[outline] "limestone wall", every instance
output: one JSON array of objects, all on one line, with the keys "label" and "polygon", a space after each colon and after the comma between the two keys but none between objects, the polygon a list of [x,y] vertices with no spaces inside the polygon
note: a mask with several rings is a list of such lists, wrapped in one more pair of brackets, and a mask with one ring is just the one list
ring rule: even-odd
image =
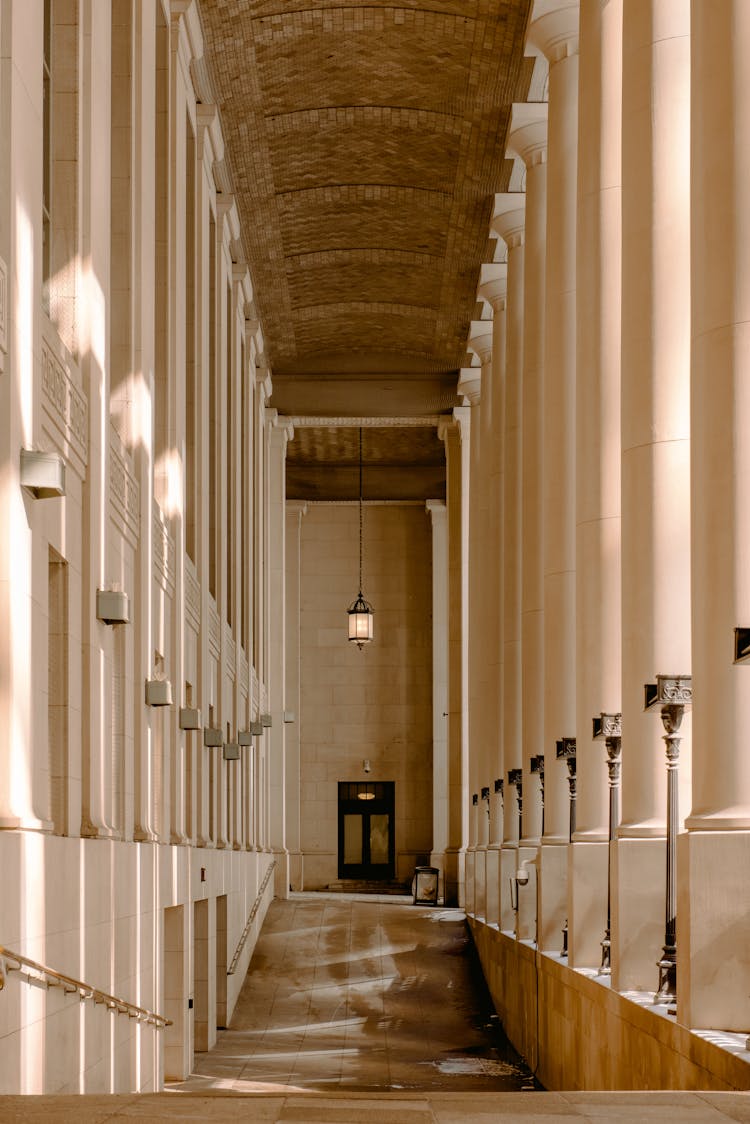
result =
[{"label": "limestone wall", "polygon": [[[319,888],[337,879],[337,781],[395,781],[397,878],[409,879],[416,862],[427,862],[432,843],[432,577],[430,521],[424,506],[366,504],[364,511],[365,560],[362,591],[374,608],[374,642],[360,651],[347,641],[347,609],[358,593],[358,509],[356,504],[311,504],[302,520],[300,620],[301,668],[301,829],[304,888]],[[370,760],[371,771],[365,774],[363,761]]]},{"label": "limestone wall", "polygon": [[543,1085],[549,1089],[747,1089],[750,1084],[750,1066],[736,1044],[731,1045],[728,1036],[695,1033],[680,1025],[661,1008],[659,1013],[640,1002],[612,990],[604,977],[571,968],[558,956],[537,951],[530,943],[521,942],[491,926],[471,919],[471,929],[493,1001],[510,1040],[529,1063]]}]

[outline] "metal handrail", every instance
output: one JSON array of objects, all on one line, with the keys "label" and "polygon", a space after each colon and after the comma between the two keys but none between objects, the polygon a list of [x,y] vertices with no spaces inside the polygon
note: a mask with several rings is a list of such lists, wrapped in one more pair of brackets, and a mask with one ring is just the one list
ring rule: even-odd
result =
[{"label": "metal handrail", "polygon": [[227,971],[227,975],[233,975],[247,939],[253,922],[260,906],[265,891],[273,871],[277,865],[275,859],[270,865],[266,872],[244,928],[230,965]]},{"label": "metal handrail", "polygon": [[135,1018],[140,1022],[152,1025],[158,1029],[172,1025],[172,1020],[117,997],[67,975],[49,968],[33,960],[0,946],[0,990],[4,985],[4,976],[3,967],[9,971],[21,971],[26,968],[38,973],[38,980],[27,975],[28,982],[41,982],[48,987],[58,987],[63,989],[66,994],[78,994],[81,1000],[92,1000],[96,1004],[101,1004],[118,1014],[126,1014],[131,1018]]}]

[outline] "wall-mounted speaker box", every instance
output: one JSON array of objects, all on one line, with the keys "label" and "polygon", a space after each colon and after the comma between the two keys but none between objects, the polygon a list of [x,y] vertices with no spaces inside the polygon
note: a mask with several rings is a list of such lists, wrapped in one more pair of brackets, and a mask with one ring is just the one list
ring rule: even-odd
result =
[{"label": "wall-mounted speaker box", "polygon": [[202,724],[201,717],[201,709],[188,707],[186,708],[180,708],[179,715],[179,725],[181,730],[196,730],[200,729]]},{"label": "wall-mounted speaker box", "polygon": [[60,454],[52,452],[44,452],[22,449],[20,463],[20,485],[25,488],[36,498],[51,498],[65,496],[65,461]]},{"label": "wall-mounted speaker box", "polygon": [[119,591],[102,590],[98,589],[96,597],[96,611],[97,619],[108,625],[125,624],[130,622],[129,605],[129,599],[126,593]]},{"label": "wall-mounted speaker box", "polygon": [[145,697],[146,705],[153,707],[171,706],[173,700],[171,682],[165,679],[153,679],[146,681],[145,690]]}]

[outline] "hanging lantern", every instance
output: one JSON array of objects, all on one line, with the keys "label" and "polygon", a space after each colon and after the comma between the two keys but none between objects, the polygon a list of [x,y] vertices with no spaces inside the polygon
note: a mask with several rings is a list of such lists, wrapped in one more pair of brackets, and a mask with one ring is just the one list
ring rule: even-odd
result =
[{"label": "hanging lantern", "polygon": [[363,531],[362,471],[362,427],[359,431],[359,592],[357,598],[348,610],[348,640],[356,644],[361,651],[363,644],[373,641],[373,611],[371,606],[364,598],[362,592]]}]

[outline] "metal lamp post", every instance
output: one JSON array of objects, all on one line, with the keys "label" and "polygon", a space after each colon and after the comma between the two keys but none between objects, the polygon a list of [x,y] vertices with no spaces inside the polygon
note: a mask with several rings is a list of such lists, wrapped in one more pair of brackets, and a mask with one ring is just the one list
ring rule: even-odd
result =
[{"label": "metal lamp post", "polygon": [[595,739],[604,738],[606,743],[609,792],[608,872],[607,895],[607,918],[605,936],[601,943],[602,955],[600,974],[607,975],[611,973],[611,895],[612,873],[612,854],[619,817],[619,804],[622,718],[621,713],[603,713],[593,719],[593,735]]},{"label": "metal lamp post", "polygon": [[508,771],[508,781],[509,785],[515,786],[518,809],[518,837],[520,842],[523,836],[523,795],[522,772],[522,768],[515,768]]},{"label": "metal lamp post", "polygon": [[[568,737],[556,740],[556,757],[566,761],[568,773],[569,795],[569,842],[572,842],[572,838],[576,828],[576,802],[577,796],[576,773],[576,737]],[[567,917],[562,931],[563,937],[563,945],[560,956],[567,959],[568,951],[568,922]]]},{"label": "metal lamp post", "polygon": [[655,1003],[667,1003],[676,1000],[677,957],[676,952],[676,853],[679,822],[679,801],[678,780],[680,737],[679,732],[686,707],[692,705],[692,680],[690,675],[658,675],[656,684],[644,685],[645,709],[651,709],[660,706],[662,722],[665,730],[663,737],[666,747],[667,783],[667,840],[666,869],[665,936],[662,956],[659,962],[659,980],[655,998]]}]

